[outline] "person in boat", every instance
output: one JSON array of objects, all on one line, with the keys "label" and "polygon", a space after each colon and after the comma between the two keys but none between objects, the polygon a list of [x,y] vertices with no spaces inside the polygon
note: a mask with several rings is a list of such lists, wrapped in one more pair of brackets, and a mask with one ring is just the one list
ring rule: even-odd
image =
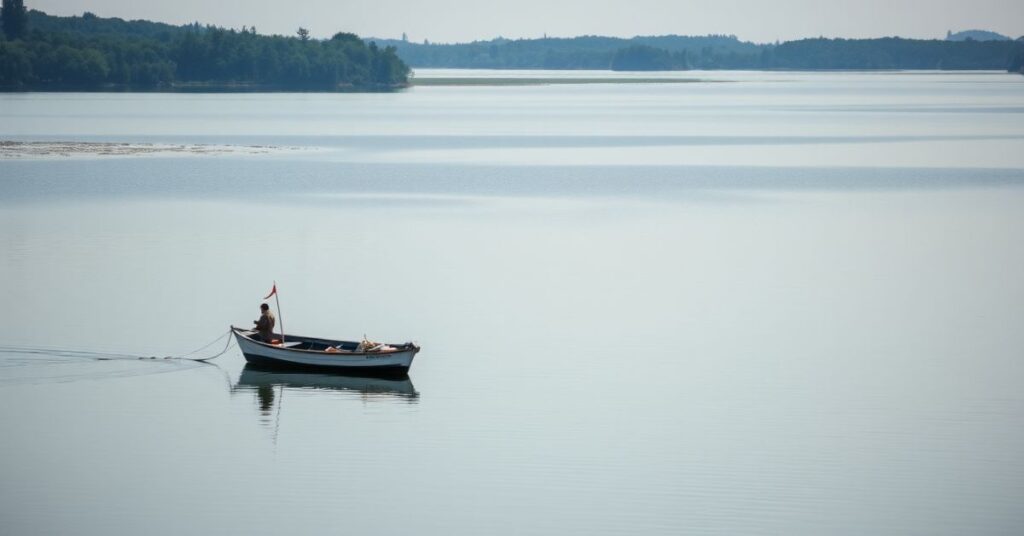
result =
[{"label": "person in boat", "polygon": [[260,304],[261,314],[259,319],[254,321],[258,333],[261,340],[270,343],[274,338],[272,333],[276,323],[276,319],[269,307],[266,303]]}]

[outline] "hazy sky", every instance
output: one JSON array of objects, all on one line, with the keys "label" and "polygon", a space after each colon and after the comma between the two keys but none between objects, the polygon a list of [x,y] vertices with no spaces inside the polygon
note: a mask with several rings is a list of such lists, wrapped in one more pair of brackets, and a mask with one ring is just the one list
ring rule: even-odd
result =
[{"label": "hazy sky", "polygon": [[341,29],[367,37],[399,37],[405,31],[410,40],[448,42],[504,37],[574,36],[588,34],[623,36],[673,34],[691,35],[734,34],[744,40],[763,42],[810,37],[864,37],[897,36],[919,38],[943,38],[947,30],[988,29],[1018,38],[1024,33],[1024,0],[770,0],[638,0],[607,2],[589,0],[434,0],[429,2],[410,0],[212,0],[25,0],[28,7],[59,15],[80,14],[87,10],[104,17],[139,18],[174,23],[198,22],[236,28],[255,25],[260,33],[292,34],[300,26],[308,28],[315,37],[326,37]]}]

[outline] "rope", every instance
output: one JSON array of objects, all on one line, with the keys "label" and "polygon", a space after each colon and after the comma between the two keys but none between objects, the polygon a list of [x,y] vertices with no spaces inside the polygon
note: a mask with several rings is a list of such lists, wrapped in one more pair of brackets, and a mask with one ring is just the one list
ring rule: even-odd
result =
[{"label": "rope", "polygon": [[[183,360],[205,362],[215,359],[227,353],[233,341],[230,329],[224,334],[218,337],[209,343],[191,352],[177,356],[147,356],[141,355],[77,350],[48,347],[22,346],[13,345],[7,346],[0,346],[0,353],[9,353],[41,355],[99,360]],[[199,358],[189,357],[217,343],[227,336],[225,347],[219,352],[213,355]]]},{"label": "rope", "polygon": [[[231,330],[228,331],[216,339],[197,349],[183,355],[182,357],[189,356],[199,352],[213,345],[225,337],[229,337],[231,334]],[[206,359],[212,359],[211,357]]]},{"label": "rope", "polygon": [[[219,357],[227,352],[234,341],[230,336],[232,332],[229,329],[225,334],[199,349],[179,358],[180,359],[202,362],[207,362]],[[224,348],[218,354],[203,358],[190,358],[185,356],[190,355],[206,348],[218,341],[224,337],[228,337]]]}]

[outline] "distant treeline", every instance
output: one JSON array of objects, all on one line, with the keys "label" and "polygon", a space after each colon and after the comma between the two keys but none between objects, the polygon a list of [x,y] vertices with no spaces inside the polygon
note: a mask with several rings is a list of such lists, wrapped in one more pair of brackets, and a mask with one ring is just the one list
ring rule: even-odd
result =
[{"label": "distant treeline", "polygon": [[1008,71],[1024,74],[1024,53],[1018,53],[1010,65]]},{"label": "distant treeline", "polygon": [[0,36],[0,89],[33,89],[168,88],[342,90],[380,90],[406,86],[409,68],[397,55],[394,48],[367,43],[352,33],[339,33],[327,40],[313,39],[301,28],[295,37],[258,35],[255,28],[244,28],[240,31],[196,24],[179,26],[143,21],[126,21],[115,18],[103,18],[87,13],[80,17],[56,17],[35,10],[21,13],[21,21],[8,25],[8,20],[18,18],[17,5],[21,0],[3,0],[4,14],[3,20],[4,36]]},{"label": "distant treeline", "polygon": [[724,68],[752,68],[751,58],[759,57],[760,45],[740,41],[734,36],[712,36],[699,37],[673,36],[635,37],[631,39],[597,36],[510,40],[501,38],[462,44],[447,44],[417,43],[400,40],[377,40],[382,44],[395,47],[399,56],[413,67],[513,69],[610,69],[617,52],[633,47],[642,47],[646,50],[660,49],[671,54],[685,51],[687,55],[687,66],[697,68],[717,61]]},{"label": "distant treeline", "polygon": [[1024,40],[994,41],[975,41],[918,40],[897,38],[862,39],[808,39],[772,44],[757,44],[740,41],[734,36],[670,36],[636,37],[629,39],[593,36],[512,40],[500,39],[460,44],[415,43],[402,40],[379,40],[380,44],[395,47],[399,56],[412,67],[519,69],[601,69],[624,70],[750,69],[762,70],[907,69],[979,70],[1012,70],[1024,55]]}]

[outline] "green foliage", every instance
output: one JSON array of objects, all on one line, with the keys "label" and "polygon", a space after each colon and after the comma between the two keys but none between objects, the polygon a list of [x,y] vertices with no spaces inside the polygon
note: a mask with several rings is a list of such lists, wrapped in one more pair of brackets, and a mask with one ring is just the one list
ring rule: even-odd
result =
[{"label": "green foliage", "polygon": [[409,68],[397,58],[393,49],[380,50],[372,43],[368,46],[351,34],[339,34],[327,41],[276,36],[264,37],[249,33],[214,28],[203,32],[187,32],[178,40],[174,57],[180,79],[203,82],[246,83],[298,88],[383,87],[405,84]]},{"label": "green foliage", "polygon": [[[755,68],[762,46],[740,41],[734,36],[709,35],[705,36],[641,36],[628,39],[597,36],[584,36],[572,38],[556,38],[509,40],[500,38],[489,41],[450,45],[408,42],[396,40],[381,40],[381,44],[395,46],[398,56],[412,66],[433,67],[515,69],[610,69],[615,54],[634,46],[643,46],[666,50],[671,56],[670,69],[705,68],[712,64],[722,68]],[[707,60],[708,65],[697,64],[701,59]]]},{"label": "green foliage", "polygon": [[12,40],[24,38],[28,28],[28,23],[26,10],[23,0],[3,0],[0,9],[0,24],[7,39]]},{"label": "green foliage", "polygon": [[657,36],[626,39],[592,36],[568,39],[496,40],[447,45],[388,40],[380,43],[396,47],[397,54],[410,65],[424,67],[518,69],[602,69],[633,70],[726,69],[1006,69],[1017,53],[1024,50],[1023,41],[966,41],[916,40],[893,38],[849,40],[845,39],[808,39],[776,44],[761,45],[739,41],[733,36]]},{"label": "green foliage", "polygon": [[1008,68],[1008,71],[1013,72],[1024,74],[1024,50],[1023,50],[1017,54],[1011,62]]},{"label": "green foliage", "polygon": [[686,51],[677,52],[673,54],[666,50],[646,45],[635,45],[617,50],[611,59],[611,69],[617,71],[653,71],[682,70],[688,68]]},{"label": "green foliage", "polygon": [[10,42],[0,41],[0,86],[14,86],[19,84],[24,80],[32,80],[33,74],[31,57],[24,49],[24,45],[19,42]]},{"label": "green foliage", "polygon": [[101,18],[89,12],[84,13],[81,17],[73,16],[66,17],[49,15],[38,10],[29,10],[28,15],[29,28],[44,33],[65,33],[91,35],[102,34],[121,36],[125,38],[132,37],[141,37],[155,39],[161,41],[167,41],[175,34],[199,28],[198,24],[182,26],[175,26],[167,24],[140,20],[128,21],[118,18]]},{"label": "green foliage", "polygon": [[916,40],[893,38],[849,40],[820,38],[794,41],[781,44],[773,49],[770,64],[765,67],[791,69],[944,69],[951,70],[970,69],[1006,70],[1015,54],[1024,48],[1021,44],[1010,41],[964,41]]},{"label": "green foliage", "polygon": [[0,88],[88,88],[114,85],[143,88],[166,87],[179,84],[202,87],[324,90],[393,88],[406,84],[410,69],[398,58],[393,47],[378,48],[374,43],[367,44],[353,34],[340,33],[325,42],[306,37],[260,36],[253,30],[238,31],[194,24],[180,27],[142,21],[127,22],[120,19],[103,19],[87,13],[82,17],[52,17],[32,10],[33,30],[23,41],[0,42]]}]

